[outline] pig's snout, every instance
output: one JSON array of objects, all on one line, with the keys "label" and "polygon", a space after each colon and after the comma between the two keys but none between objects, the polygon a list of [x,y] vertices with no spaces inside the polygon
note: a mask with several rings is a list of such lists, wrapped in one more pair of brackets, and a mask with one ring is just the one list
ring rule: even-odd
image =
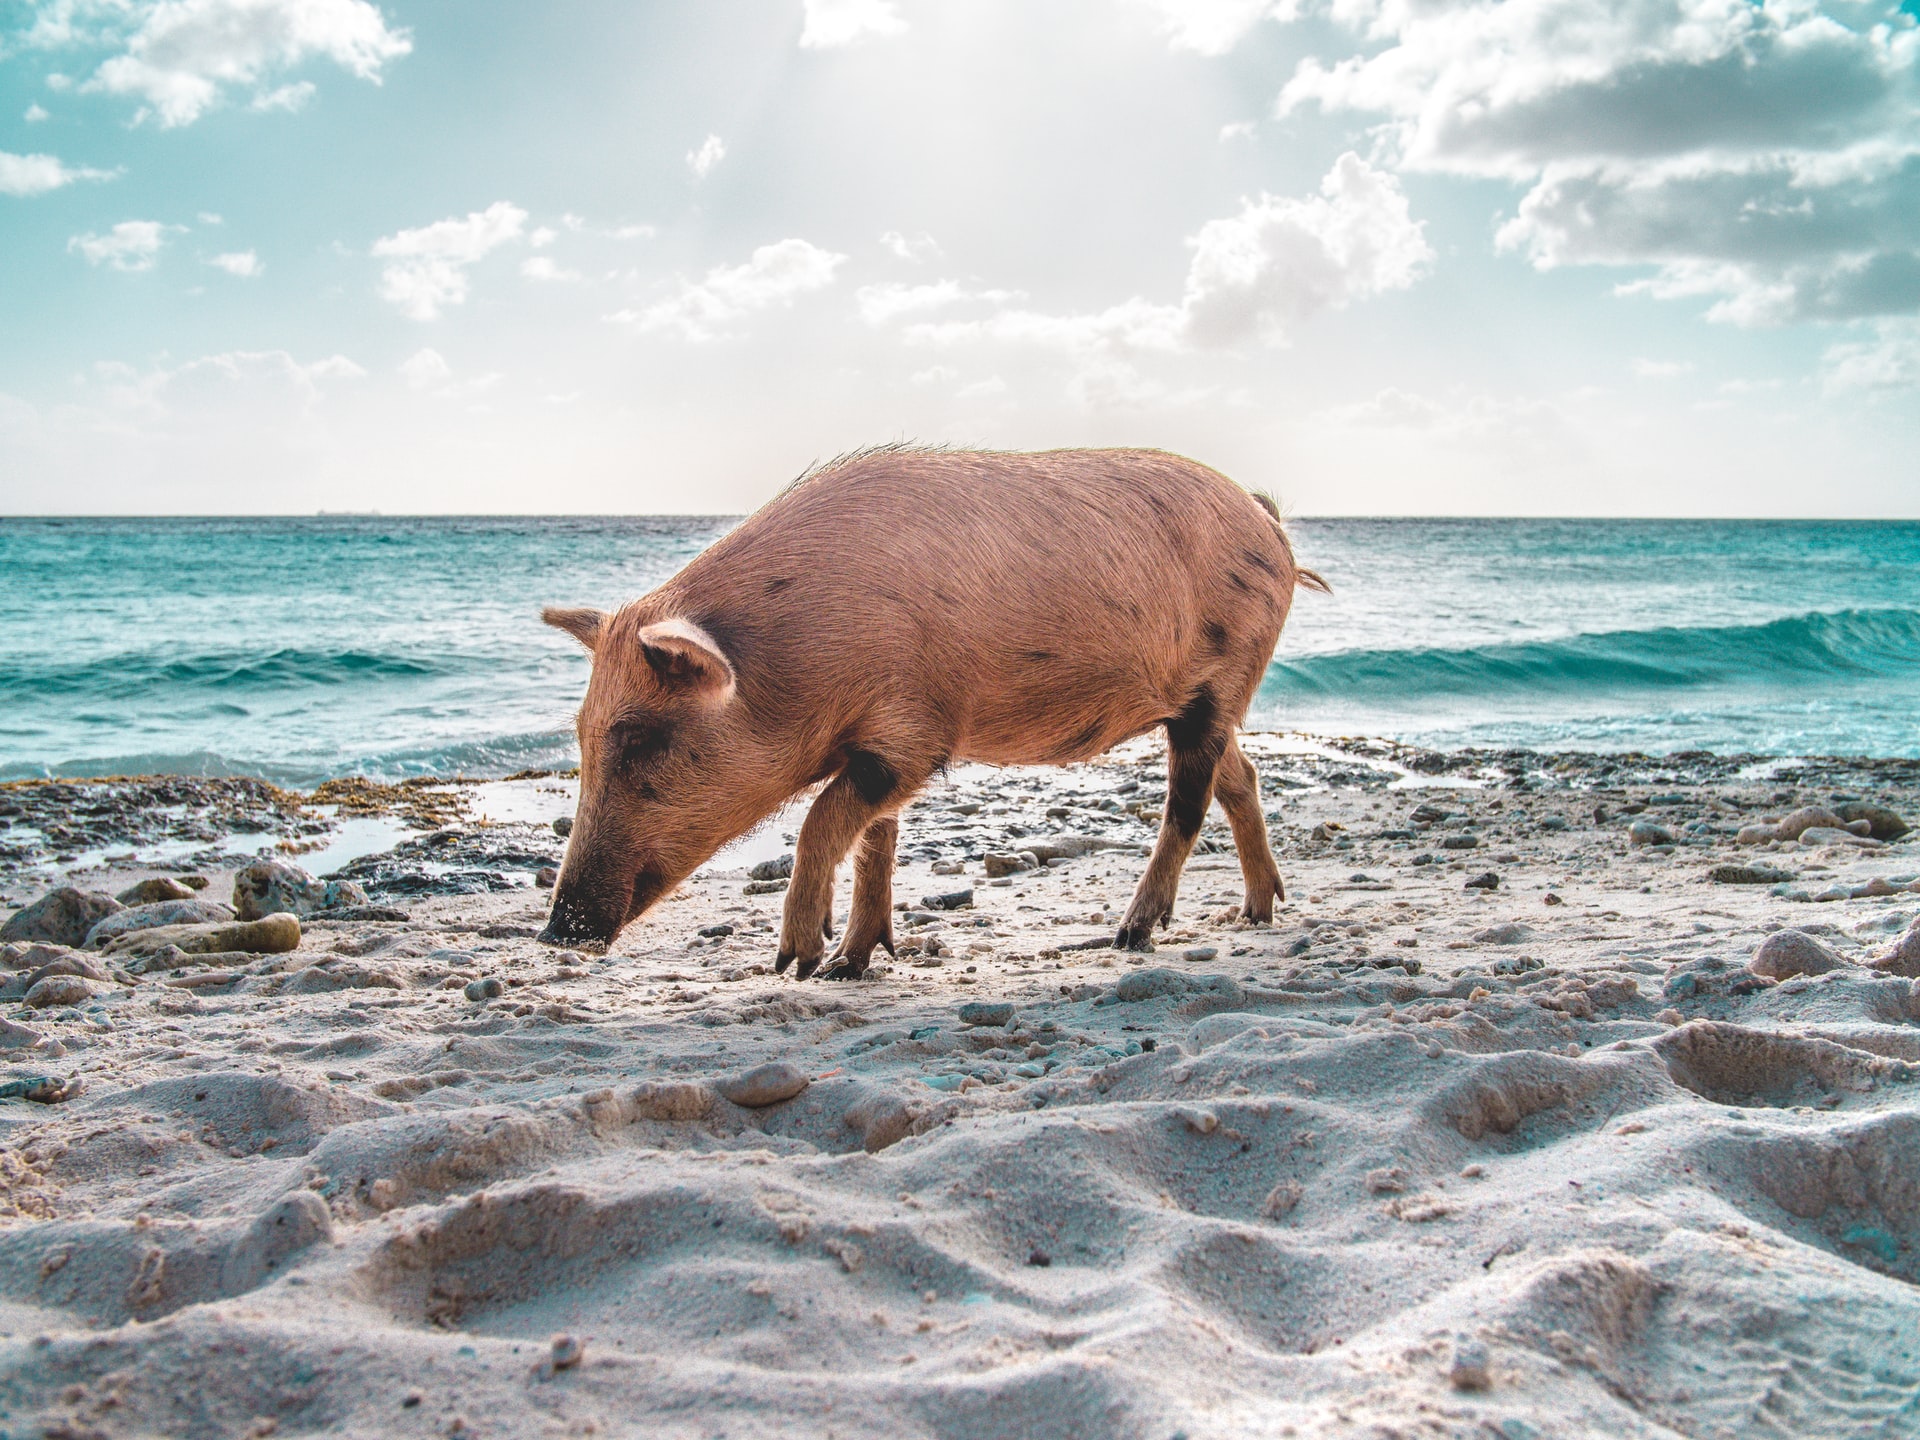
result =
[{"label": "pig's snout", "polygon": [[603,948],[609,945],[617,934],[624,916],[614,916],[582,903],[573,896],[557,891],[547,922],[537,938],[543,944],[576,948]]},{"label": "pig's snout", "polygon": [[666,887],[665,879],[651,867],[643,868],[628,888],[616,885],[597,887],[572,882],[564,872],[556,891],[546,926],[537,938],[542,942],[558,946],[603,949],[610,945],[624,925],[650,907]]}]

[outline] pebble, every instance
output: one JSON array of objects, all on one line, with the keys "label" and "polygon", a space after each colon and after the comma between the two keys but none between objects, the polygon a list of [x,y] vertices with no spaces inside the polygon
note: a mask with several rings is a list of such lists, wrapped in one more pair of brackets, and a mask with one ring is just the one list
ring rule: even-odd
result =
[{"label": "pebble", "polygon": [[120,935],[172,925],[222,923],[233,921],[236,912],[220,902],[193,898],[165,900],[140,904],[105,917],[90,930],[84,942],[85,948],[99,949]]},{"label": "pebble", "polygon": [[553,1336],[550,1346],[551,1365],[557,1371],[571,1369],[580,1363],[584,1354],[584,1344],[573,1335],[563,1333]]},{"label": "pebble", "polygon": [[1897,813],[1885,807],[1862,801],[1854,801],[1836,805],[1836,812],[1842,820],[1851,823],[1865,821],[1868,825],[1868,834],[1876,840],[1887,841],[1897,840],[1909,833],[1912,827]]},{"label": "pebble", "polygon": [[1011,1024],[1017,1009],[1011,1002],[987,1001],[967,1002],[959,1007],[957,1017],[963,1025],[985,1027],[1003,1027]]},{"label": "pebble", "polygon": [[1477,835],[1470,832],[1447,836],[1441,840],[1441,848],[1447,850],[1468,850],[1478,848],[1481,842]]},{"label": "pebble", "polygon": [[1911,979],[1920,978],[1920,918],[1917,918],[1893,946],[1873,962],[1874,968],[1882,972]]},{"label": "pebble", "polygon": [[810,1080],[806,1072],[790,1062],[778,1061],[764,1064],[722,1079],[715,1086],[721,1096],[734,1104],[747,1108],[763,1108],[789,1100],[808,1087]]},{"label": "pebble", "polygon": [[549,866],[540,868],[535,875],[535,887],[542,889],[552,889],[557,886],[558,876],[558,868]]},{"label": "pebble", "polygon": [[1218,954],[1217,948],[1212,946],[1196,946],[1183,951],[1181,958],[1186,961],[1193,962],[1205,962],[1214,960]]},{"label": "pebble", "polygon": [[29,987],[24,998],[26,1004],[34,1008],[44,1008],[79,1005],[91,998],[94,992],[86,979],[76,975],[54,974],[38,981]]},{"label": "pebble", "polygon": [[1526,925],[1511,922],[1480,930],[1471,937],[1475,943],[1489,945],[1502,946],[1518,944],[1532,937],[1534,932]]},{"label": "pebble", "polygon": [[573,818],[569,816],[560,816],[554,818],[551,824],[554,835],[563,838],[570,836],[573,828]]},{"label": "pebble", "polygon": [[1768,936],[1748,962],[1747,969],[1754,974],[1776,980],[1784,980],[1797,975],[1818,975],[1827,973],[1846,964],[1842,958],[1813,936],[1799,930],[1785,929]]},{"label": "pebble", "polygon": [[742,893],[748,896],[764,895],[782,893],[788,888],[789,880],[784,878],[765,880],[753,880],[743,886]]},{"label": "pebble", "polygon": [[974,891],[972,886],[962,890],[923,897],[920,904],[924,909],[944,911],[972,908],[974,901]]},{"label": "pebble", "polygon": [[1463,888],[1487,891],[1493,891],[1499,888],[1500,881],[1497,873],[1489,871],[1464,882]]},{"label": "pebble", "polygon": [[985,872],[989,878],[1004,878],[1038,868],[1041,862],[1030,852],[1019,853],[991,852],[984,857]]},{"label": "pebble", "polygon": [[757,863],[749,870],[749,877],[751,881],[763,882],[790,878],[793,870],[794,858],[793,854],[789,853],[775,858]]},{"label": "pebble", "polygon": [[1792,872],[1764,865],[1724,864],[1713,868],[1708,874],[1709,881],[1722,884],[1776,884],[1789,882],[1797,877]]},{"label": "pebble", "polygon": [[89,931],[104,918],[125,908],[116,899],[102,892],[84,891],[64,885],[51,891],[15,914],[0,927],[0,941],[43,941],[77,948],[84,942]]},{"label": "pebble", "polygon": [[241,921],[254,921],[284,913],[303,919],[316,911],[369,904],[369,898],[363,887],[351,880],[319,880],[301,867],[282,860],[256,860],[235,875],[232,893],[233,913]]},{"label": "pebble", "polygon": [[121,892],[115,897],[122,905],[137,906],[160,901],[190,899],[195,895],[196,891],[172,877],[154,877],[141,881]]},{"label": "pebble", "polygon": [[504,986],[498,978],[486,977],[468,982],[463,989],[464,997],[470,1001],[483,1002],[501,996],[504,992]]},{"label": "pebble", "polygon": [[1274,1185],[1263,1201],[1261,1212],[1265,1218],[1278,1219],[1290,1213],[1297,1207],[1304,1195],[1303,1186],[1296,1180],[1286,1179]]},{"label": "pebble", "polygon": [[1671,845],[1676,843],[1673,833],[1665,827],[1652,822],[1636,820],[1629,827],[1628,833],[1630,844],[1635,846],[1658,845]]},{"label": "pebble", "polygon": [[138,953],[172,945],[188,955],[231,951],[267,954],[288,953],[298,948],[301,936],[300,922],[292,913],[277,913],[258,920],[226,923],[169,925],[129,932],[109,940],[103,948],[107,954]]},{"label": "pebble", "polygon": [[1453,1344],[1453,1353],[1448,1375],[1449,1383],[1456,1389],[1467,1391],[1479,1391],[1491,1388],[1490,1356],[1484,1344],[1468,1336],[1457,1336]]},{"label": "pebble", "polygon": [[1840,845],[1863,849],[1878,849],[1883,847],[1883,843],[1866,835],[1856,833],[1852,830],[1834,827],[1809,827],[1801,832],[1798,838],[1802,846]]}]

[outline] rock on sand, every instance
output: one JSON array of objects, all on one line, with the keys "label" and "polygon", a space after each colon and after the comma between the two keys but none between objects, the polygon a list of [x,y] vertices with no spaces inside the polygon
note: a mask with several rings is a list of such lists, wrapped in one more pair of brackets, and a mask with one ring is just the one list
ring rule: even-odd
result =
[{"label": "rock on sand", "polygon": [[83,891],[72,887],[60,887],[48,893],[10,918],[0,930],[0,941],[43,941],[66,946],[80,946],[96,923],[124,908],[117,900],[102,892]]},{"label": "rock on sand", "polygon": [[1762,943],[1748,964],[1748,969],[1754,974],[1777,980],[1784,980],[1797,975],[1821,975],[1843,966],[1848,962],[1813,936],[1798,930],[1788,929],[1774,933]]}]

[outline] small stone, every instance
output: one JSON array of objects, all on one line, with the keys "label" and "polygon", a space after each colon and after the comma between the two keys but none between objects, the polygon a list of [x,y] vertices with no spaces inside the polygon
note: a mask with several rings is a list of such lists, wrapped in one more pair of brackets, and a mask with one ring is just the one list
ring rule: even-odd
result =
[{"label": "small stone", "polygon": [[106,917],[92,928],[84,943],[87,949],[99,949],[118,936],[172,925],[221,923],[234,920],[235,916],[231,908],[218,902],[194,898],[179,898],[139,904]]},{"label": "small stone", "polygon": [[1468,831],[1458,834],[1446,836],[1441,842],[1441,848],[1447,850],[1471,850],[1479,847],[1480,841],[1479,836]]},{"label": "small stone", "polygon": [[1017,1009],[1011,1002],[991,1001],[976,1001],[960,1005],[956,1016],[962,1024],[979,1027],[1004,1027],[1011,1024]]},{"label": "small stone", "polygon": [[784,892],[790,883],[787,877],[767,880],[752,880],[742,887],[742,894],[749,896],[776,894]]},{"label": "small stone", "polygon": [[1199,1108],[1179,1107],[1175,1112],[1185,1127],[1193,1133],[1200,1135],[1210,1135],[1217,1129],[1219,1124],[1218,1117],[1213,1111]]},{"label": "small stone", "polygon": [[1463,888],[1493,892],[1499,888],[1500,880],[1497,873],[1489,871],[1464,882]]},{"label": "small stone", "polygon": [[1504,946],[1519,944],[1532,937],[1534,932],[1526,925],[1510,922],[1481,930],[1473,934],[1472,939],[1475,943],[1487,945]]},{"label": "small stone", "polygon": [[1796,878],[1793,872],[1766,865],[1724,864],[1713,868],[1708,873],[1709,880],[1714,883],[1739,885],[1750,884],[1778,884],[1788,882]]},{"label": "small stone", "polygon": [[1844,829],[1846,823],[1841,817],[1824,807],[1810,806],[1795,810],[1787,815],[1772,828],[1771,838],[1785,840],[1801,838],[1807,830],[1817,828]]},{"label": "small stone", "polygon": [[791,878],[795,856],[789,853],[776,858],[756,863],[749,871],[750,880],[762,882]]},{"label": "small stone", "polygon": [[301,932],[299,920],[292,913],[278,913],[252,921],[239,921],[223,924],[176,924],[134,931],[110,939],[103,948],[106,954],[150,953],[172,945],[188,955],[233,951],[267,954],[289,953],[299,947]]},{"label": "small stone", "polygon": [[1489,1389],[1491,1384],[1490,1359],[1487,1349],[1481,1342],[1466,1336],[1458,1336],[1454,1341],[1452,1358],[1448,1376],[1450,1384],[1457,1389],[1467,1391],[1479,1391]]},{"label": "small stone", "polygon": [[949,911],[972,908],[974,901],[974,890],[970,887],[962,890],[923,897],[921,904],[922,908],[929,910]]},{"label": "small stone", "polygon": [[933,862],[931,869],[933,874],[941,876],[955,876],[965,874],[965,862],[958,860],[943,860]]},{"label": "small stone", "polygon": [[111,896],[101,892],[84,891],[69,886],[56,888],[9,918],[0,929],[0,941],[42,941],[73,947],[82,945],[89,931],[104,918],[121,910],[123,906]]},{"label": "small stone", "polygon": [[1261,1207],[1261,1214],[1267,1219],[1279,1219],[1289,1214],[1297,1207],[1304,1195],[1304,1188],[1297,1180],[1285,1179],[1274,1185],[1265,1198]]},{"label": "small stone", "polygon": [[195,892],[203,891],[208,888],[211,880],[208,876],[196,873],[182,873],[173,877],[180,884]]},{"label": "small stone", "polygon": [[558,816],[552,820],[551,827],[555,835],[562,838],[570,836],[574,823],[572,816]]},{"label": "small stone", "polygon": [[535,878],[536,888],[545,889],[552,889],[556,887],[558,878],[558,871],[556,867],[542,867],[536,871]]},{"label": "small stone", "polygon": [[1369,1193],[1374,1194],[1400,1193],[1406,1189],[1407,1175],[1405,1170],[1397,1166],[1381,1167],[1368,1171],[1363,1181]]},{"label": "small stone", "polygon": [[553,1336],[550,1347],[551,1365],[556,1372],[573,1368],[581,1362],[584,1352],[583,1343],[573,1335],[564,1333]]},{"label": "small stone", "polygon": [[55,975],[73,975],[90,980],[104,982],[110,978],[108,972],[98,961],[83,953],[71,951],[57,951],[50,947],[36,947],[29,954],[47,957],[44,962],[29,972],[26,983],[29,988],[44,978]]},{"label": "small stone", "polygon": [[463,994],[468,1001],[483,1002],[501,996],[504,992],[504,986],[497,977],[485,977],[468,982],[463,988]]},{"label": "small stone", "polygon": [[1768,936],[1748,962],[1747,969],[1754,974],[1776,980],[1784,980],[1797,975],[1821,975],[1848,963],[1813,936],[1799,930],[1785,929]]},{"label": "small stone", "polygon": [[784,1102],[806,1089],[810,1081],[806,1072],[790,1062],[778,1061],[764,1064],[722,1079],[715,1086],[721,1096],[732,1103],[747,1108],[763,1108]]},{"label": "small stone", "polygon": [[1860,801],[1839,803],[1835,808],[1836,814],[1844,821],[1850,823],[1865,821],[1868,825],[1868,833],[1871,838],[1885,842],[1899,839],[1909,833],[1912,827],[1897,813],[1886,807]]},{"label": "small stone", "polygon": [[984,857],[985,872],[989,878],[1004,878],[1038,868],[1040,862],[1029,852],[1023,853],[991,852]]},{"label": "small stone", "polygon": [[1217,948],[1212,946],[1196,946],[1183,951],[1181,957],[1184,961],[1200,963],[1211,961],[1217,958],[1218,952]]},{"label": "small stone", "polygon": [[703,927],[697,932],[701,937],[711,939],[729,937],[735,933],[735,926],[724,922]]},{"label": "small stone", "polygon": [[44,1008],[79,1005],[91,998],[94,992],[86,979],[76,975],[54,974],[40,980],[28,988],[24,998],[27,1005],[34,1008]]},{"label": "small stone", "polygon": [[161,901],[192,899],[196,891],[170,877],[153,877],[141,881],[121,892],[115,897],[122,905],[139,906]]},{"label": "small stone", "polygon": [[1860,849],[1880,849],[1884,843],[1850,829],[1835,827],[1809,827],[1801,832],[1798,838],[1802,846],[1844,846]]},{"label": "small stone", "polygon": [[303,918],[320,909],[368,903],[368,896],[354,881],[322,882],[301,867],[284,861],[265,859],[251,863],[236,874],[232,894],[234,916],[243,921],[260,920],[271,914],[286,913]]},{"label": "small stone", "polygon": [[1051,1256],[1045,1250],[1038,1248],[1033,1248],[1030,1252],[1026,1262],[1029,1267],[1046,1268],[1051,1266],[1052,1262]]},{"label": "small stone", "polygon": [[1634,846],[1669,845],[1676,843],[1673,833],[1665,827],[1650,821],[1635,820],[1629,827],[1628,833],[1630,844]]}]

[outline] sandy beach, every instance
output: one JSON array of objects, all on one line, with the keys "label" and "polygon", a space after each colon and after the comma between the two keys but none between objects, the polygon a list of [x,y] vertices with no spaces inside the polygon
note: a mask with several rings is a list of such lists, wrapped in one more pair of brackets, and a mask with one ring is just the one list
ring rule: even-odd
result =
[{"label": "sandy beach", "polygon": [[[600,956],[537,945],[566,777],[293,796],[246,782],[113,782],[10,785],[8,894],[18,906],[56,880],[97,893],[191,872],[221,901],[255,852],[310,862],[353,838],[368,905],[307,918],[288,953],[79,952],[60,991],[26,989],[61,948],[8,946],[6,1072],[16,1096],[0,1104],[0,1351],[7,1433],[55,1436],[969,1435],[1901,1436],[1920,1432],[1920,980],[1920,843],[1833,831],[1742,845],[1738,831],[1816,804],[1920,813],[1920,763],[1420,752],[1384,742],[1250,736],[1289,897],[1272,928],[1233,922],[1240,875],[1217,810],[1153,955],[1100,949],[1140,870],[1165,780],[1162,754],[1144,742],[1070,770],[960,770],[906,812],[895,895],[900,956],[847,985],[772,975],[779,879],[791,813],[714,863]],[[52,808],[81,829],[47,838]]]}]

